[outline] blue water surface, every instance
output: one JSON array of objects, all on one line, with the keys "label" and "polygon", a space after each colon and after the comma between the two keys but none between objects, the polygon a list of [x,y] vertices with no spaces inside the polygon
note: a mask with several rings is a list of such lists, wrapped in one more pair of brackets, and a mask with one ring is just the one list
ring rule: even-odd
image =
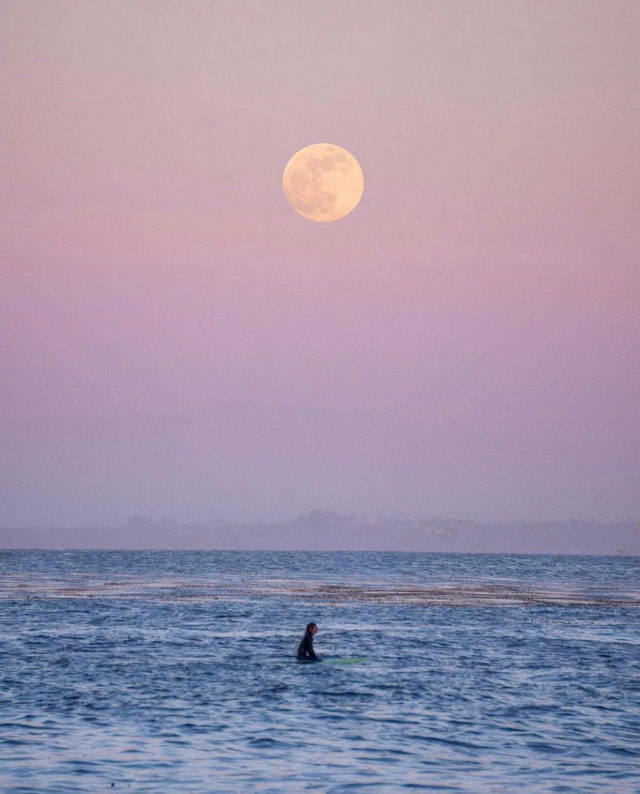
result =
[{"label": "blue water surface", "polygon": [[[363,553],[249,552],[85,552],[0,551],[0,790],[4,792],[387,792],[609,792],[619,794],[640,790],[640,558]],[[297,663],[293,657],[307,621],[318,623],[316,651],[324,657],[369,656],[368,662],[351,666]]]}]

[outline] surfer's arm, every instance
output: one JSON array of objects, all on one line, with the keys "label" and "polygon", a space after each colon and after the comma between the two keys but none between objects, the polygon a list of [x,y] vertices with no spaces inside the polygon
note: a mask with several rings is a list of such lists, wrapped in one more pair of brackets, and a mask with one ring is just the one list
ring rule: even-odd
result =
[{"label": "surfer's arm", "polygon": [[314,651],[313,644],[313,638],[311,634],[306,634],[301,644],[301,649],[305,657],[313,660],[317,660],[317,657]]}]

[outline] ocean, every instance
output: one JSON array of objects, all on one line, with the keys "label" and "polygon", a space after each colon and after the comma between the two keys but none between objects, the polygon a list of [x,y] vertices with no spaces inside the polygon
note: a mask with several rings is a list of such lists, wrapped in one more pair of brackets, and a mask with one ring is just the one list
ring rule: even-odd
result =
[{"label": "ocean", "polygon": [[[0,551],[0,791],[5,792],[298,792],[452,792],[541,794],[545,792],[640,792],[640,558],[352,552]],[[326,661],[354,656],[369,657],[360,665],[300,664],[294,659],[297,645],[309,621],[319,624],[314,649]]]}]

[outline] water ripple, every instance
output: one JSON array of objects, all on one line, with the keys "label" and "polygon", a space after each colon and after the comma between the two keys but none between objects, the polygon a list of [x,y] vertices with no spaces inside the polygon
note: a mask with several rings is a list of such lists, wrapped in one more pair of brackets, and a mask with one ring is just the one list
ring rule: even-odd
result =
[{"label": "water ripple", "polygon": [[[640,581],[640,561],[635,558],[548,558],[447,555],[222,553],[24,552],[0,555],[0,786],[11,792],[137,791],[162,792],[245,791],[397,792],[406,789],[484,794],[517,790],[523,794],[567,791],[624,793],[640,791],[640,685],[637,648],[640,643],[640,596],[631,584]],[[315,647],[324,656],[369,656],[365,665],[297,665],[293,657],[301,629],[311,619],[320,624]]]}]

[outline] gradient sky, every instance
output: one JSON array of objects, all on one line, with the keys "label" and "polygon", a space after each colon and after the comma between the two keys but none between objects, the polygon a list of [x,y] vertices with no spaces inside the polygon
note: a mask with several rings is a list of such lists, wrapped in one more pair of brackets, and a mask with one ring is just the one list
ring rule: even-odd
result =
[{"label": "gradient sky", "polygon": [[[134,512],[183,520],[281,518],[312,509],[487,519],[626,518],[640,515],[640,149],[640,3],[635,0],[360,0],[314,3],[303,0],[111,0],[1,1],[2,133],[0,525],[118,523]],[[320,140],[340,145],[355,154],[365,173],[365,193],[355,212],[337,223],[314,224],[293,213],[281,191],[282,170],[295,150]]]}]

